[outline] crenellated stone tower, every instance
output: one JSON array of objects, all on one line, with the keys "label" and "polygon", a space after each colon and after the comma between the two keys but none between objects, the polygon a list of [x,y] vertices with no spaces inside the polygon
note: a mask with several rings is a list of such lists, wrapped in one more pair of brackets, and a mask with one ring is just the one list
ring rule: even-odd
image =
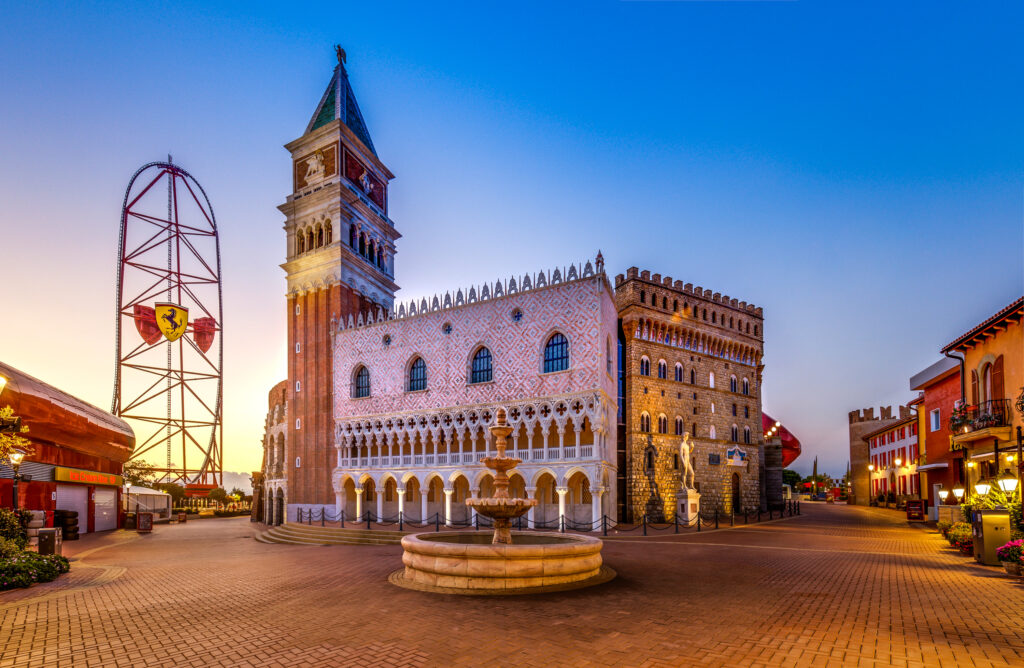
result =
[{"label": "crenellated stone tower", "polygon": [[335,465],[332,410],[333,404],[331,333],[339,319],[348,320],[391,309],[398,286],[394,282],[395,242],[400,236],[388,214],[388,183],[394,176],[378,158],[349,81],[343,50],[336,46],[338,61],[329,83],[303,135],[286,145],[292,160],[292,192],[278,209],[285,215],[286,261],[281,266],[287,274],[288,370],[287,488],[285,493],[291,519],[293,504],[334,506],[330,475]]}]

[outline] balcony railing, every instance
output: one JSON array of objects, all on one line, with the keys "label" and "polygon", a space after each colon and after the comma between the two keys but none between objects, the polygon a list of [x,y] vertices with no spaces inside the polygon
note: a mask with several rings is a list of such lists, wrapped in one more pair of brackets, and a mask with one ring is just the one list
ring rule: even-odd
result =
[{"label": "balcony railing", "polygon": [[995,427],[1005,427],[1010,425],[1009,414],[1009,399],[996,399],[973,405],[969,405],[954,411],[950,418],[950,428],[954,435]]},{"label": "balcony railing", "polygon": [[[339,459],[341,468],[406,468],[428,466],[456,466],[460,464],[477,464],[481,458],[493,453],[479,451],[475,452],[464,452],[406,455],[363,457],[343,457]],[[596,456],[594,446],[589,444],[577,447],[571,446],[527,449],[509,450],[509,455],[517,457],[526,462],[562,461],[579,459],[592,459]]]}]

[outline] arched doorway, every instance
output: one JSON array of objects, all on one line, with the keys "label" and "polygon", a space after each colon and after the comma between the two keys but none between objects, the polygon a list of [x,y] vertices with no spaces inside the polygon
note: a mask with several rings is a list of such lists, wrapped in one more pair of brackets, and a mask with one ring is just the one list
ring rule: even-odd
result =
[{"label": "arched doorway", "polygon": [[283,490],[279,488],[276,496],[274,524],[277,525],[284,523],[284,497]]},{"label": "arched doorway", "polygon": [[734,513],[742,512],[741,507],[740,484],[740,477],[738,473],[732,473],[732,509]]}]

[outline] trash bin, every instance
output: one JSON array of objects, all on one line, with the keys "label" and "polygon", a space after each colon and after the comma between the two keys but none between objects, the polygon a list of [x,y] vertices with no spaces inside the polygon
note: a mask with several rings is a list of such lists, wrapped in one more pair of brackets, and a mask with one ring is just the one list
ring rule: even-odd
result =
[{"label": "trash bin", "polygon": [[187,513],[183,512],[179,512],[177,515],[177,521],[180,523],[185,523],[187,520]]},{"label": "trash bin", "polygon": [[137,518],[137,514],[134,512],[129,512],[125,514],[124,529],[127,530],[133,530],[136,528]]},{"label": "trash bin", "polygon": [[1010,540],[1010,533],[1009,512],[1004,508],[975,510],[972,524],[973,532],[974,554],[976,561],[987,565],[998,566],[1000,562],[997,555],[997,549]]},{"label": "trash bin", "polygon": [[40,528],[38,535],[38,553],[44,555],[61,555],[62,549],[62,530],[59,528]]},{"label": "trash bin", "polygon": [[139,512],[137,515],[137,524],[136,531],[139,533],[147,533],[152,532],[153,522],[153,512]]}]

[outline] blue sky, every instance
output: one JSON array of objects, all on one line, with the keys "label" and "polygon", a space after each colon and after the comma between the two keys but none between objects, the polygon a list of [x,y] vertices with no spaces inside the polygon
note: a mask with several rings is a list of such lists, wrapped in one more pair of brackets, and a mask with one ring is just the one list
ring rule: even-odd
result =
[{"label": "blue sky", "polygon": [[282,145],[301,134],[331,75],[335,41],[348,51],[350,76],[379,155],[396,175],[390,190],[391,213],[401,232],[396,277],[406,298],[586,259],[601,249],[615,274],[634,264],[761,305],[766,317],[764,408],[802,438],[806,451],[795,467],[807,471],[815,454],[829,473],[842,473],[848,457],[847,411],[911,399],[907,378],[937,359],[939,347],[1024,292],[1024,91],[1024,58],[1018,48],[1024,13],[1020,3],[850,2],[778,2],[387,3],[308,3],[290,6],[191,3],[8,5],[0,29],[0,142],[0,212],[9,317],[0,332],[4,360],[97,404],[108,407],[112,381],[113,295],[118,218],[124,187],[137,166],[170,153],[205,186],[221,224],[225,281],[227,469],[250,470],[258,465],[267,388],[284,376],[283,234],[278,210],[289,189],[289,158]]}]

